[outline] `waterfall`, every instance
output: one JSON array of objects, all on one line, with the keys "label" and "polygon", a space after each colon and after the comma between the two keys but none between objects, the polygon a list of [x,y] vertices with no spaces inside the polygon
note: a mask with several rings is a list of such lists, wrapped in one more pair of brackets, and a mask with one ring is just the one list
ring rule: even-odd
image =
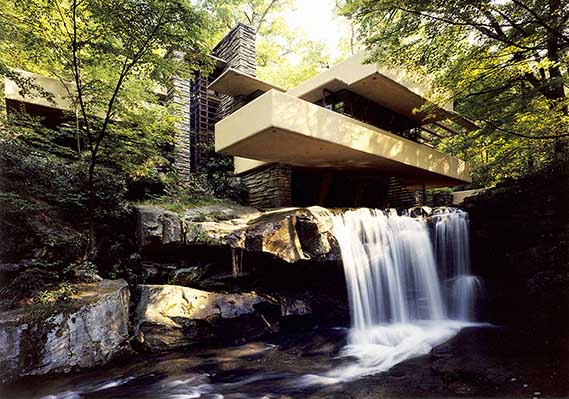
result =
[{"label": "waterfall", "polygon": [[462,210],[451,208],[438,208],[432,217],[432,222],[434,226],[434,237],[436,260],[447,291],[446,296],[446,302],[449,316],[457,320],[470,321],[476,320],[475,310],[476,304],[482,294],[482,285],[479,278],[471,274],[468,214]]},{"label": "waterfall", "polygon": [[454,336],[462,327],[473,324],[476,300],[481,291],[480,279],[470,274],[470,255],[467,213],[452,208],[438,209],[429,221],[405,215],[398,215],[394,210],[384,211],[361,208],[333,216],[334,233],[340,248],[347,287],[352,324],[343,355],[357,358],[356,363],[340,367],[325,374],[304,376],[304,384],[329,384],[356,379],[362,376],[382,372],[407,359],[429,353],[431,349]]},{"label": "waterfall", "polygon": [[386,216],[381,211],[363,208],[334,216],[334,230],[341,250],[349,297],[353,328],[364,329],[386,322],[403,323],[415,320],[428,320],[443,319],[445,315],[441,290],[428,231],[423,221],[409,217],[392,214]]}]

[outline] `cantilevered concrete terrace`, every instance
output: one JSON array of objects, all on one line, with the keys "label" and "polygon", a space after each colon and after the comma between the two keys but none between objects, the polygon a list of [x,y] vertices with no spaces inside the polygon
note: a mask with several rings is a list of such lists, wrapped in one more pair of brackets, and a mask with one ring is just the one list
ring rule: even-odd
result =
[{"label": "cantilevered concrete terrace", "polygon": [[[285,92],[246,74],[228,71],[210,85],[211,89],[231,96],[242,95],[257,98],[217,124],[215,138],[217,151],[234,156],[236,173],[244,173],[269,163],[281,163],[293,166],[310,168],[359,169],[373,170],[382,175],[396,176],[407,186],[441,187],[463,184],[471,181],[467,165],[462,161],[433,149],[428,140],[476,129],[472,122],[454,112],[451,101],[440,107],[429,101],[438,89],[427,79],[412,79],[404,73],[365,63],[365,53],[360,53]],[[343,107],[345,98],[354,98],[365,105],[352,104],[351,113]],[[359,106],[367,113],[366,118],[358,118],[353,112]],[[404,136],[412,130],[419,132],[412,141]],[[384,125],[381,118],[390,119]]]},{"label": "cantilevered concrete terrace", "polygon": [[42,89],[45,93],[49,93],[49,97],[39,92],[36,88],[32,88],[29,92],[24,95],[20,87],[13,81],[8,78],[4,78],[4,94],[6,101],[62,110],[73,110],[73,105],[70,99],[68,90],[73,90],[72,86],[67,87],[57,79],[48,77],[25,71],[15,70],[22,78],[27,79],[34,85]]},{"label": "cantilevered concrete terrace", "polygon": [[[467,165],[462,161],[428,147],[285,93],[271,90],[216,124],[215,151],[264,162],[281,163],[303,167],[321,167],[343,169],[373,169],[387,175],[399,176],[408,186],[424,184],[430,187],[436,187],[463,184],[471,181]],[[259,164],[245,161],[245,165],[238,161],[236,165],[236,173],[241,172]]]},{"label": "cantilevered concrete terrace", "polygon": [[274,89],[282,92],[287,91],[279,87],[263,81],[247,74],[231,68],[229,68],[225,71],[209,85],[209,89],[234,97],[242,95],[249,96],[259,92],[265,92],[269,90]]}]

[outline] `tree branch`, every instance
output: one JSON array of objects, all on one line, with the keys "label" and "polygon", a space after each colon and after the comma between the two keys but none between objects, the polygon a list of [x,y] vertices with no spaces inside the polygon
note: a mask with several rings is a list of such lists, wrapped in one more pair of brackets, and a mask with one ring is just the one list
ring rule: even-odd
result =
[{"label": "tree branch", "polygon": [[537,47],[528,47],[515,42],[506,37],[501,36],[492,32],[489,28],[494,28],[493,25],[477,23],[473,21],[465,19],[461,17],[464,22],[460,22],[441,17],[415,10],[408,9],[397,6],[394,7],[401,11],[413,14],[445,23],[452,26],[469,26],[477,30],[486,36],[490,38],[515,47],[527,50],[534,50],[539,48]]},{"label": "tree branch", "polygon": [[266,18],[269,11],[277,2],[279,0],[272,0],[271,2],[266,8],[261,16],[257,26],[256,32],[259,33],[260,30],[263,23],[265,22],[265,18]]},{"label": "tree branch", "polygon": [[73,71],[77,92],[77,96],[80,106],[83,121],[87,135],[89,148],[93,155],[93,138],[88,120],[86,108],[83,97],[80,71],[77,41],[77,9],[78,5],[76,0],[73,0],[72,11],[72,18],[73,28],[72,43]]},{"label": "tree branch", "polygon": [[543,140],[553,140],[566,137],[569,137],[569,133],[562,134],[558,135],[543,135],[533,136],[527,135],[502,128],[497,125],[489,120],[482,119],[480,120],[486,123],[493,128],[500,131],[519,137],[528,139]]},{"label": "tree branch", "polygon": [[569,44],[569,37],[564,35],[556,29],[552,27],[545,21],[532,9],[519,0],[512,0],[513,3],[524,9],[530,13],[536,20],[539,24],[552,34],[556,36],[566,42],[566,44]]},{"label": "tree branch", "polygon": [[141,45],[139,49],[130,62],[126,59],[124,63],[116,85],[108,104],[104,121],[96,140],[94,156],[96,157],[101,142],[106,134],[113,110],[114,104],[124,81],[129,72],[142,57],[147,50],[149,45],[162,25],[166,10],[165,6],[155,26],[143,43]]}]

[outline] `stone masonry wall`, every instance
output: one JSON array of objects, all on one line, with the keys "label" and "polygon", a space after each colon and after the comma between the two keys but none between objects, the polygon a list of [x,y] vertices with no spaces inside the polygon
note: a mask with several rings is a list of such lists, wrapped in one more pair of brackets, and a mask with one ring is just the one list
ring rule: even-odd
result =
[{"label": "stone masonry wall", "polygon": [[[240,23],[231,30],[216,46],[213,51],[213,54],[227,62],[228,67],[234,69],[252,76],[256,76],[256,32],[252,27]],[[241,96],[235,98],[227,95],[222,95],[219,110],[219,115],[220,119],[228,115],[249,101]]]},{"label": "stone masonry wall", "polygon": [[242,181],[246,187],[248,192],[248,198],[250,205],[261,209],[265,208],[284,207],[292,205],[291,183],[292,175],[292,171],[290,166],[278,164],[272,164],[242,176]]},{"label": "stone masonry wall", "polygon": [[[192,170],[192,148],[191,144],[192,128],[192,96],[191,81],[174,76],[168,91],[168,102],[177,105],[180,118],[177,128],[179,132],[176,147],[176,159],[175,166],[182,179],[188,179]],[[255,40],[256,34],[253,28],[243,24],[237,24],[218,44],[213,50],[213,54],[227,62],[227,66],[253,76],[256,72],[256,49]],[[228,115],[248,102],[248,98],[222,95],[218,113],[220,118]],[[183,59],[183,52],[174,52],[171,56]]]},{"label": "stone masonry wall", "polygon": [[182,179],[187,180],[191,172],[191,159],[190,136],[191,127],[190,112],[190,81],[174,76],[168,91],[168,102],[177,106],[180,119],[176,126],[179,133],[176,142],[175,168]]},{"label": "stone masonry wall", "polygon": [[239,23],[217,44],[213,50],[213,54],[227,62],[228,66],[235,69],[252,76],[256,76],[256,34],[253,28],[247,25]]}]

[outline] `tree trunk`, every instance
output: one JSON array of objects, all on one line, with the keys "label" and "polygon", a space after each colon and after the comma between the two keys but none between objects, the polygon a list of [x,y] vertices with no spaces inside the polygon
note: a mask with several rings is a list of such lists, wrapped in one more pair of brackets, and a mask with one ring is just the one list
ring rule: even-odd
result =
[{"label": "tree trunk", "polygon": [[90,161],[88,173],[88,190],[89,194],[88,211],[88,237],[87,246],[85,254],[86,259],[90,258],[94,255],[95,251],[96,244],[95,229],[95,215],[97,203],[96,202],[96,191],[95,187],[94,176],[96,161],[96,154],[93,154]]}]

